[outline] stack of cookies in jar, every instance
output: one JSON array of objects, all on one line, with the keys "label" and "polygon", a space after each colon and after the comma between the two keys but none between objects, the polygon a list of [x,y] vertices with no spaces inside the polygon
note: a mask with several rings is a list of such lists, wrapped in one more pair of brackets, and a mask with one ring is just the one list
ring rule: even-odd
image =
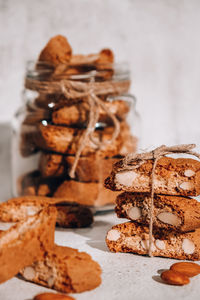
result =
[{"label": "stack of cookies in jar", "polygon": [[[128,163],[123,159],[114,164],[112,171],[110,175],[105,182],[106,187],[115,191],[124,191],[117,196],[115,209],[116,213],[119,218],[125,218],[131,221],[113,226],[107,233],[106,240],[109,249],[114,252],[130,252],[144,255],[149,254],[150,242],[150,222],[153,221],[152,225],[151,240],[151,252],[153,256],[160,256],[179,259],[200,260],[200,203],[195,199],[190,197],[200,195],[200,161],[192,158],[175,158],[164,156],[158,159],[155,167],[153,185],[154,185],[153,206],[152,206],[152,175],[154,159],[141,159],[140,154]],[[177,147],[178,151],[183,147],[183,152],[187,149],[193,148],[193,145],[183,145]],[[142,153],[143,157],[148,157],[149,153]],[[194,155],[200,158],[196,152]],[[172,147],[173,151],[176,147]]]},{"label": "stack of cookies in jar", "polygon": [[20,151],[21,155],[28,163],[28,159],[33,160],[31,172],[22,172],[18,178],[17,195],[35,195],[61,197],[73,202],[77,202],[85,205],[100,206],[107,204],[114,203],[115,199],[112,192],[106,189],[103,184],[104,180],[108,175],[112,166],[117,160],[130,152],[135,152],[137,147],[137,138],[131,133],[131,129],[126,120],[133,104],[131,97],[128,93],[130,85],[129,74],[126,70],[118,68],[114,61],[114,55],[110,49],[103,49],[98,54],[82,55],[74,55],[70,45],[65,37],[59,35],[51,38],[40,54],[37,63],[27,73],[25,84],[27,98],[25,115],[22,119],[19,138]]}]

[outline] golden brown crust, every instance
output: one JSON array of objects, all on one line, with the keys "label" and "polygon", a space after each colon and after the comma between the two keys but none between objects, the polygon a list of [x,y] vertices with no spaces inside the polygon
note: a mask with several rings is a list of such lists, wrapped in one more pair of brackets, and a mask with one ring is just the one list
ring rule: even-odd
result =
[{"label": "golden brown crust", "polygon": [[43,294],[39,294],[34,297],[33,300],[74,300],[76,299],[67,295],[62,294],[48,293],[41,293]]},{"label": "golden brown crust", "polygon": [[93,222],[93,215],[91,211],[88,207],[81,205],[77,203],[66,203],[68,204],[63,203],[61,204],[56,205],[56,208],[58,213],[56,222],[57,226],[65,228],[81,228],[90,226]]},{"label": "golden brown crust", "polygon": [[[177,196],[161,195],[156,194],[154,197],[154,219],[153,221],[154,227],[162,228],[166,230],[174,230],[179,232],[183,232],[192,231],[200,227],[200,204],[197,200],[186,197]],[[140,209],[141,216],[134,220],[136,222],[141,224],[148,225],[150,217],[150,207],[151,199],[150,194],[146,193],[137,193],[125,192],[117,196],[116,201],[116,206],[115,210],[118,217],[122,218],[126,218],[131,220],[131,208],[136,207]],[[177,216],[179,218],[176,218],[177,224],[172,224],[161,222],[157,216],[162,213],[169,213],[174,215],[172,216]]]},{"label": "golden brown crust", "polygon": [[[100,178],[106,178],[109,174],[113,164],[118,160],[115,158],[104,159],[95,155],[90,155],[92,156],[80,157],[76,169],[75,174],[77,181],[88,182],[96,182],[100,180]],[[53,177],[66,176],[71,168],[74,162],[75,156],[65,156],[58,154],[47,153],[43,152],[40,157],[39,169],[43,177]]]},{"label": "golden brown crust", "polygon": [[[73,155],[77,152],[79,144],[80,139],[84,131],[83,129],[71,128],[62,126],[50,125],[45,126],[41,124],[38,128],[37,134],[33,136],[35,145],[40,149],[51,151],[64,154]],[[90,140],[88,138],[86,145],[83,150],[81,154],[84,156],[92,154],[97,153],[103,157],[112,157],[120,154],[120,152],[128,141],[124,140],[124,135],[130,134],[129,127],[125,122],[121,122],[121,130],[117,138],[111,143],[106,144],[100,148]],[[110,140],[112,136],[114,129],[113,127],[107,127],[103,130],[96,130],[94,133],[94,137],[99,141],[106,142]]]},{"label": "golden brown crust", "polygon": [[55,177],[47,178],[42,177],[39,171],[36,170],[29,173],[22,175],[18,180],[18,195],[39,196],[52,196],[54,192],[63,180],[60,178]]},{"label": "golden brown crust", "polygon": [[[88,103],[84,101],[71,105],[72,104],[63,103],[63,105],[55,109],[52,114],[52,120],[53,124],[60,125],[64,125],[71,126],[75,125],[82,126],[86,125],[88,123],[89,115],[89,110],[90,108]],[[106,101],[105,100],[105,105],[108,110],[112,113],[120,120],[124,120],[126,116],[130,109],[128,103],[122,100],[115,100],[110,102]],[[97,121],[112,125],[112,121],[109,117],[106,112],[101,109],[100,108],[99,120]]]},{"label": "golden brown crust", "polygon": [[[185,260],[200,260],[200,242],[199,240],[200,228],[195,231],[186,233],[181,233],[162,231],[158,229],[153,229],[153,243],[152,252],[153,256],[160,256]],[[148,253],[149,228],[146,226],[131,222],[125,222],[127,223],[120,224],[113,226],[111,230],[107,234],[106,242],[109,249],[113,252],[130,252],[143,255],[147,255]]]},{"label": "golden brown crust", "polygon": [[45,251],[53,246],[54,242],[54,235],[56,216],[56,209],[52,207],[50,208],[46,208],[37,215],[28,218],[24,221],[19,222],[8,230],[0,233],[0,262],[1,266],[0,271],[0,282],[3,282],[11,278],[18,273],[19,270],[32,263],[38,259],[42,259]]},{"label": "golden brown crust", "polygon": [[77,228],[86,227],[91,225],[93,221],[93,216],[91,210],[87,207],[80,205],[76,203],[69,202],[63,198],[59,198],[32,196],[21,196],[23,197],[12,198],[7,201],[0,204],[0,221],[5,222],[17,222],[25,219],[29,216],[33,215],[37,213],[44,208],[50,205],[56,206],[57,212],[56,224],[61,227],[70,228]]},{"label": "golden brown crust", "polygon": [[26,278],[26,269],[21,270],[20,274],[26,279],[33,282],[40,284],[47,287],[50,287],[56,290],[67,293],[70,292],[81,292],[93,289],[100,285],[101,281],[101,269],[98,263],[92,260],[90,256],[86,253],[82,252],[78,252],[78,250],[67,247],[64,247],[55,245],[55,248],[52,250],[47,252],[45,257],[43,261],[38,261],[34,263],[30,266],[34,271],[32,277]]},{"label": "golden brown crust", "polygon": [[108,64],[112,64],[114,61],[114,55],[111,49],[107,48],[103,49],[98,53],[96,54],[82,55],[80,54],[72,55],[70,62],[70,65],[75,66],[85,65],[89,65]]},{"label": "golden brown crust", "polygon": [[[170,157],[163,157],[158,161],[155,172],[154,191],[158,194],[178,195],[187,196],[196,196],[200,194],[200,162],[196,160],[187,158],[179,158],[175,159]],[[122,190],[132,192],[150,192],[150,181],[152,169],[152,160],[145,161],[139,168],[131,170],[127,170],[126,168],[123,168],[123,161],[121,160],[114,165],[110,177],[107,178],[105,182],[106,187],[115,190]],[[129,177],[129,181],[128,185],[119,183],[121,182],[117,178],[118,178],[124,175],[124,174]],[[193,175],[188,176],[186,171],[190,171]]]},{"label": "golden brown crust", "polygon": [[113,192],[106,189],[99,183],[91,183],[80,182],[72,180],[67,180],[69,181],[64,181],[58,188],[56,192],[54,193],[54,197],[62,197],[60,198],[66,197],[69,201],[73,202],[76,201],[76,202],[84,205],[101,206],[108,204],[113,204],[115,201],[117,193],[113,193]]},{"label": "golden brown crust", "polygon": [[70,45],[65,37],[61,35],[54,36],[56,37],[51,38],[47,44],[41,52],[38,60],[41,61],[49,62],[55,65],[59,64],[60,63],[64,63],[69,62],[70,59],[72,55],[72,50]]}]

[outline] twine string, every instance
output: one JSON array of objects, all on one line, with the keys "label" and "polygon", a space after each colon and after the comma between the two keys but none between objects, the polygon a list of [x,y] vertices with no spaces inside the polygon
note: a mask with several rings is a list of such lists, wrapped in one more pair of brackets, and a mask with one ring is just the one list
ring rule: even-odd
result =
[{"label": "twine string", "polygon": [[[148,253],[151,258],[152,256],[152,252],[153,234],[153,230],[154,212],[154,188],[155,172],[156,166],[158,161],[160,157],[160,156],[157,157],[153,159],[153,164],[151,176],[151,187],[150,204],[150,213],[149,230],[149,253]],[[154,151],[153,154],[154,156]]]},{"label": "twine string", "polygon": [[[58,94],[62,93],[68,101],[76,99],[81,99],[88,102],[89,106],[89,118],[86,130],[85,130],[80,138],[78,147],[73,164],[69,173],[70,178],[75,178],[75,172],[79,159],[84,148],[89,140],[98,147],[101,148],[106,145],[110,144],[116,139],[119,134],[120,130],[120,124],[119,122],[112,112],[108,110],[103,100],[101,100],[99,96],[106,95],[117,95],[125,93],[128,91],[130,84],[130,80],[118,81],[110,81],[96,82],[94,81],[95,77],[93,73],[89,82],[76,81],[63,79],[59,81],[52,80],[50,81],[39,80],[31,78],[27,78],[25,82],[25,87],[43,94]],[[113,123],[114,130],[110,139],[105,141],[102,141],[95,136],[94,132],[96,128],[96,124],[98,121],[100,112],[100,108],[109,116]]]},{"label": "twine string", "polygon": [[127,170],[132,170],[138,168],[147,160],[153,160],[152,170],[150,180],[150,208],[149,212],[150,216],[149,229],[149,247],[148,254],[151,258],[152,256],[153,233],[154,211],[154,188],[155,174],[157,163],[159,159],[166,156],[166,155],[182,153],[183,154],[188,154],[196,157],[200,160],[200,154],[194,151],[191,150],[197,146],[194,144],[184,144],[180,145],[177,145],[169,147],[163,145],[149,152],[143,153],[135,153],[137,154],[132,153],[126,156],[123,160],[122,166],[120,170],[126,169]]},{"label": "twine string", "polygon": [[[94,143],[97,147],[103,147],[103,146],[111,143],[116,139],[119,134],[120,128],[119,122],[116,118],[106,107],[106,106],[100,98],[95,95],[94,90],[94,86],[90,84],[90,89],[89,89],[87,98],[86,98],[89,105],[89,119],[86,130],[83,133],[79,141],[79,145],[75,155],[75,158],[71,168],[69,172],[69,176],[72,178],[75,178],[75,173],[78,162],[82,152],[88,141],[90,138],[90,141]],[[100,107],[102,108],[113,121],[114,129],[111,139],[105,141],[101,141],[93,135],[94,132],[96,127],[96,123],[98,122],[100,111]],[[61,88],[64,95],[66,96],[66,88],[62,81],[61,83]],[[92,78],[90,82],[94,82],[94,78]]]},{"label": "twine string", "polygon": [[[100,110],[100,108],[104,111],[105,111],[108,116],[109,116],[112,121],[114,126],[114,130],[110,139],[108,140],[102,141],[98,141],[98,140],[93,138],[92,133],[90,135],[91,141],[99,147],[103,147],[105,145],[110,144],[116,139],[119,134],[120,130],[120,124],[118,120],[113,113],[112,114],[106,106],[103,100],[102,100],[93,93],[91,95],[93,99],[96,104],[96,108],[97,106]],[[97,120],[98,122],[98,119]]]},{"label": "twine string", "polygon": [[26,78],[25,83],[25,88],[36,91],[43,94],[59,94],[63,92],[67,99],[71,100],[76,99],[82,99],[88,96],[88,95],[92,88],[95,95],[99,96],[108,95],[119,95],[125,93],[129,90],[130,84],[130,80],[117,81],[113,81],[91,82],[83,82],[75,80],[70,80],[64,79],[57,81],[53,80],[49,81],[41,80],[30,78]]}]

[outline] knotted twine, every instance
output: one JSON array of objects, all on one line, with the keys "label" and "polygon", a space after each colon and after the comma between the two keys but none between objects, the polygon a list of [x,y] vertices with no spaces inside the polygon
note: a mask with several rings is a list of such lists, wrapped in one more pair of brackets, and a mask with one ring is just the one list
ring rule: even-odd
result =
[{"label": "knotted twine", "polygon": [[[90,81],[91,82],[86,82],[69,80],[65,79],[58,81],[41,81],[36,79],[30,78],[26,78],[25,87],[28,89],[34,90],[42,94],[62,94],[69,100],[73,100],[80,99],[88,102],[89,106],[89,118],[86,130],[85,130],[80,139],[78,147],[73,164],[69,173],[70,178],[75,178],[75,171],[82,151],[86,145],[89,138],[96,146],[101,147],[112,143],[116,139],[119,134],[120,130],[120,124],[119,122],[113,113],[109,111],[104,102],[99,96],[110,95],[119,95],[127,92],[129,88],[130,84],[130,80],[116,81],[112,81],[94,82],[94,75]],[[93,136],[94,131],[99,118],[100,110],[101,108],[111,119],[113,123],[114,127],[111,139],[104,141],[99,140]]]},{"label": "knotted twine", "polygon": [[147,160],[153,160],[153,162],[150,180],[150,208],[149,237],[149,248],[148,253],[151,258],[153,256],[152,251],[153,235],[152,237],[153,232],[154,210],[154,190],[155,172],[157,163],[160,158],[170,154],[177,154],[179,153],[192,155],[200,159],[200,154],[191,150],[197,146],[194,144],[183,144],[181,145],[177,145],[169,147],[163,145],[149,152],[136,154],[132,154],[132,153],[128,155],[123,159],[123,163],[122,168],[129,169],[127,170],[132,170],[138,168]]}]

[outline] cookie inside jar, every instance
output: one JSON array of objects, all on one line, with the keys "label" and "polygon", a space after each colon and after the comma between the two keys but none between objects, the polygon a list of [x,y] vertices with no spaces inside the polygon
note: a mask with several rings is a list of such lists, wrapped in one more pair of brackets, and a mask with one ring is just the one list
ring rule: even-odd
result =
[{"label": "cookie inside jar", "polygon": [[97,207],[103,207],[114,203],[115,198],[104,186],[104,181],[110,172],[116,160],[136,150],[138,145],[137,116],[135,109],[135,97],[129,93],[130,83],[130,73],[126,63],[116,63],[113,52],[106,48],[94,54],[83,55],[74,53],[66,38],[59,36],[55,36],[47,44],[41,52],[37,61],[28,63],[25,79],[24,96],[24,104],[15,115],[14,124],[12,149],[13,155],[13,192],[15,196],[24,195],[33,195],[63,197],[69,201]]}]

